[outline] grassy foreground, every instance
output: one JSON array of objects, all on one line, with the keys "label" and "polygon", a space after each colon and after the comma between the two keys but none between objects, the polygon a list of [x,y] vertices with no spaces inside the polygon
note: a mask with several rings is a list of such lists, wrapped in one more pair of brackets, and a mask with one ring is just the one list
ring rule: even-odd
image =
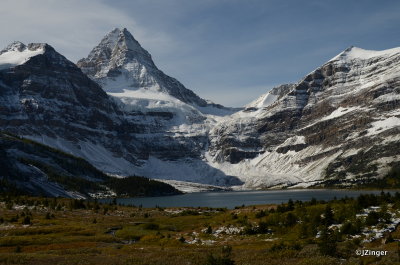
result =
[{"label": "grassy foreground", "polygon": [[[0,264],[133,264],[158,264],[163,265],[198,264],[202,265],[273,264],[399,264],[399,247],[400,231],[398,227],[400,212],[400,193],[395,195],[383,194],[381,196],[363,195],[356,199],[348,198],[326,202],[313,200],[309,202],[294,202],[290,200],[286,204],[249,207],[238,207],[233,210],[205,208],[154,208],[150,209],[113,205],[103,205],[98,203],[66,199],[19,197],[4,197],[0,199]],[[373,255],[358,257],[355,251],[365,249],[375,251]]]}]

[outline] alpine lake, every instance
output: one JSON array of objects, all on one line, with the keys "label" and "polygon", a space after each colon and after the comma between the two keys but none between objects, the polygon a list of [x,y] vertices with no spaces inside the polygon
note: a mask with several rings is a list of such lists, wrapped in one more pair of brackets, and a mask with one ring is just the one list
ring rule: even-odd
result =
[{"label": "alpine lake", "polygon": [[[290,199],[294,201],[309,201],[313,199],[327,201],[335,198],[340,199],[346,197],[356,197],[362,194],[380,194],[382,190],[360,190],[326,189],[298,189],[296,190],[274,190],[252,191],[233,191],[211,192],[196,192],[179,195],[156,197],[117,198],[115,199],[117,204],[139,206],[146,208],[161,207],[202,207],[225,208],[232,209],[238,206],[244,206],[270,204],[279,204],[287,202]],[[114,199],[102,199],[101,202],[108,203]]]}]

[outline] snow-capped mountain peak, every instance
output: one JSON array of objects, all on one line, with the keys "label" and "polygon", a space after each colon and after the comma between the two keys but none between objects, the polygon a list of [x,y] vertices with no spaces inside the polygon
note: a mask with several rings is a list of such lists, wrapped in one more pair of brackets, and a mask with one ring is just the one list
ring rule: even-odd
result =
[{"label": "snow-capped mountain peak", "polygon": [[134,100],[137,104],[137,99],[147,106],[152,105],[163,105],[167,97],[169,102],[180,101],[181,103],[190,105],[203,113],[224,113],[229,114],[235,111],[216,104],[210,103],[203,99],[187,88],[177,80],[167,75],[157,68],[152,59],[150,53],[145,50],[126,28],[121,29],[117,28],[107,34],[95,48],[90,53],[87,58],[82,59],[77,63],[78,67],[92,79],[101,85],[104,90],[114,97],[121,98],[126,102]]},{"label": "snow-capped mountain peak", "polygon": [[381,57],[389,57],[398,54],[400,54],[400,47],[389,49],[377,51],[375,50],[368,50],[353,46],[350,46],[342,52],[340,53],[329,61],[329,62],[333,61],[337,61],[348,62],[352,60],[367,60],[372,58]]},{"label": "snow-capped mountain peak", "polygon": [[40,54],[43,54],[45,51],[46,44],[30,44],[27,46],[21,42],[16,41],[9,45],[4,49],[0,53],[0,70],[5,69],[19,65],[20,65],[28,61],[30,58]]},{"label": "snow-capped mountain peak", "polygon": [[207,102],[185,87],[177,80],[165,74],[157,68],[152,59],[150,54],[139,44],[127,29],[120,29],[116,28],[107,34],[95,48],[90,53],[88,57],[80,60],[77,64],[82,70],[86,74],[101,85],[105,91],[113,93],[122,93],[121,96],[125,97],[127,91],[139,91],[141,95],[147,94],[141,92],[150,91],[153,93],[163,93],[173,97],[185,103],[204,107],[207,106]]},{"label": "snow-capped mountain peak", "polygon": [[78,66],[82,68],[83,71],[94,79],[99,79],[111,76],[113,71],[119,68],[124,68],[124,65],[134,61],[147,67],[155,67],[150,55],[146,50],[142,48],[138,41],[136,41],[130,32],[126,29],[115,28],[104,37],[101,41],[90,53],[86,59],[83,59],[78,62]]},{"label": "snow-capped mountain peak", "polygon": [[133,36],[126,28],[120,29],[116,28],[110,33],[118,34],[117,41],[117,47],[124,49],[131,52],[136,52],[147,58],[149,60],[151,60],[151,56],[144,48],[143,49],[139,43]]},{"label": "snow-capped mountain peak", "polygon": [[0,54],[2,54],[6,52],[15,51],[22,52],[25,48],[26,50],[26,45],[19,41],[14,41],[14,42],[8,45],[7,47],[0,51]]}]

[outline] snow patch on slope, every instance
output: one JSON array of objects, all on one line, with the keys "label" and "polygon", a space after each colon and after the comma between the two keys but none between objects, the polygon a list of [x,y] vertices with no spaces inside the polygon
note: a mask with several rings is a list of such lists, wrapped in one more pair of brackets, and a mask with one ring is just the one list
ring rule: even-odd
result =
[{"label": "snow patch on slope", "polygon": [[121,107],[126,111],[142,111],[146,112],[150,110],[151,111],[169,111],[171,112],[182,111],[186,113],[191,113],[197,115],[201,115],[201,113],[193,107],[165,93],[156,92],[152,89],[150,90],[141,88],[136,90],[124,89],[120,92],[108,92],[108,94],[116,98],[120,99],[123,104]]},{"label": "snow patch on slope", "polygon": [[275,102],[278,98],[278,95],[275,95],[270,92],[259,97],[259,98],[252,102],[246,105],[246,108],[254,107],[257,108],[264,108],[269,106]]},{"label": "snow patch on slope", "polygon": [[305,137],[303,136],[292,136],[294,137],[287,138],[284,143],[282,143],[279,147],[295,145],[301,144],[305,144],[306,143],[305,141]]},{"label": "snow patch on slope", "polygon": [[158,179],[183,181],[224,186],[236,183],[226,183],[230,181],[230,179],[226,177],[224,173],[217,169],[212,167],[205,161],[194,159],[184,159],[173,161],[167,161],[159,159],[155,157],[150,157],[144,166],[137,168],[137,174],[147,176]]},{"label": "snow patch on slope", "polygon": [[[289,151],[286,153],[271,152],[267,151],[259,155],[253,159],[246,159],[236,164],[232,164],[228,162],[219,163],[212,160],[212,156],[206,152],[206,157],[209,163],[223,172],[228,175],[238,176],[240,180],[246,183],[240,188],[244,189],[253,188],[268,187],[280,185],[291,185],[299,183],[305,183],[314,182],[322,179],[324,171],[330,163],[340,155],[343,151],[338,151],[324,157],[315,160],[305,164],[301,161],[306,157],[317,155],[328,150],[322,146],[310,146],[300,151]],[[301,141],[301,137],[295,141]]]},{"label": "snow patch on slope", "polygon": [[228,188],[219,186],[209,185],[197,183],[182,181],[172,180],[158,179],[154,179],[168,184],[183,192],[187,193],[200,192],[212,191],[229,190]]},{"label": "snow patch on slope", "polygon": [[340,107],[338,108],[328,115],[323,117],[315,122],[311,124],[304,127],[303,129],[313,126],[316,124],[320,123],[319,122],[333,119],[341,117],[345,115],[354,111],[367,111],[370,109],[357,106],[355,107],[345,107],[347,108]]},{"label": "snow patch on slope", "polygon": [[374,122],[371,123],[372,127],[373,128],[368,129],[368,136],[378,134],[384,131],[388,130],[392,128],[399,127],[400,129],[400,118],[394,117],[389,117],[389,118],[382,120],[381,120]]},{"label": "snow patch on slope", "polygon": [[340,117],[344,115],[353,111],[358,110],[361,108],[359,107],[351,107],[347,108],[339,107],[339,108],[335,110],[330,114],[329,115],[322,118],[321,121],[329,120],[332,119]]}]

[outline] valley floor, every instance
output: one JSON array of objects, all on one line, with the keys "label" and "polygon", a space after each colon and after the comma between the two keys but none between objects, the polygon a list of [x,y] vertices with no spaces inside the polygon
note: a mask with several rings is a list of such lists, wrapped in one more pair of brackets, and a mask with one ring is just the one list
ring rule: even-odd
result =
[{"label": "valley floor", "polygon": [[[327,202],[314,200],[309,202],[290,201],[285,204],[241,207],[231,210],[223,208],[142,208],[58,198],[2,197],[0,204],[0,264],[158,264],[162,265],[197,264],[203,265],[232,264],[330,264],[399,264],[400,218],[400,194],[362,195],[356,199],[348,198]],[[370,252],[375,255],[357,256],[356,250],[388,251],[386,252]]]}]

